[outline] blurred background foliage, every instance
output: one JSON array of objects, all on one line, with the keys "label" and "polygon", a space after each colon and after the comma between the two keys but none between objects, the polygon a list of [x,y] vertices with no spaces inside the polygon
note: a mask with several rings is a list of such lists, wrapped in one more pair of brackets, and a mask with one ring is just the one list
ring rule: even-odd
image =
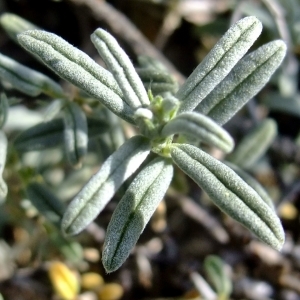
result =
[{"label": "blurred background foliage", "polygon": [[[242,299],[276,299],[293,300],[300,299],[300,123],[299,65],[300,45],[300,0],[63,0],[59,1],[41,0],[0,0],[0,13],[14,13],[44,29],[57,34],[101,63],[89,36],[98,26],[109,30],[118,40],[135,64],[139,55],[148,55],[161,61],[181,84],[234,21],[248,15],[256,15],[264,26],[263,33],[252,49],[275,39],[283,39],[288,45],[288,54],[282,66],[263,90],[225,126],[241,149],[244,141],[263,144],[263,151],[256,157],[241,157],[239,167],[244,168],[266,188],[283,223],[286,234],[286,243],[280,254],[253,238],[249,232],[216,209],[201,190],[178,170],[171,188],[141,237],[133,253],[119,271],[106,275],[100,262],[101,250],[106,227],[112,212],[127,186],[122,187],[113,200],[89,228],[77,237],[68,240],[62,236],[56,222],[56,216],[48,215],[47,197],[60,199],[62,207],[75,195],[108,155],[134,133],[133,127],[120,122],[111,114],[95,105],[93,98],[79,104],[88,117],[96,116],[109,123],[110,130],[97,131],[97,127],[92,127],[93,137],[89,143],[89,150],[81,167],[74,170],[66,161],[62,147],[20,153],[13,142],[20,132],[43,121],[55,107],[47,96],[27,97],[1,82],[1,91],[5,90],[10,106],[8,117],[4,129],[9,141],[7,160],[3,176],[9,188],[8,195],[0,210],[0,292],[4,300],[51,299]],[[35,60],[8,37],[2,28],[0,34],[0,52],[31,68],[39,71],[58,81],[55,74]],[[264,131],[258,142],[252,137],[267,119],[273,119],[277,132],[268,143],[264,143]],[[30,199],[38,190],[33,181],[49,192],[40,196],[46,205],[41,208]],[[59,82],[70,97],[79,92],[65,82]],[[221,160],[223,155],[213,149],[207,149]]]}]

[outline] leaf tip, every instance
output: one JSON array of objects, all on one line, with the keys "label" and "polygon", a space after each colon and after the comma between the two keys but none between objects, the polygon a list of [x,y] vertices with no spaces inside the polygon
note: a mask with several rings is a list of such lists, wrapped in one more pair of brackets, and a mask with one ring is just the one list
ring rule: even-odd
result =
[{"label": "leaf tip", "polygon": [[67,213],[66,214],[66,211],[61,220],[61,230],[63,234],[65,237],[72,236],[79,234],[82,231],[80,230],[74,226],[73,225],[73,221],[72,223]]},{"label": "leaf tip", "polygon": [[112,251],[107,251],[107,247],[106,249],[105,246],[102,252],[102,264],[105,270],[106,274],[109,274],[119,269],[126,259],[124,260],[117,259],[117,256],[110,252]]}]

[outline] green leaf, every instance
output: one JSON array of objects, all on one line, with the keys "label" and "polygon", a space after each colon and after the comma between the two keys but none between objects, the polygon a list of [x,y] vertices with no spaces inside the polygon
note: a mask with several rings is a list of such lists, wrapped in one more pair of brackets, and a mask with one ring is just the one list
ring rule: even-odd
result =
[{"label": "green leaf", "polygon": [[31,151],[42,150],[57,146],[62,144],[63,140],[63,135],[64,125],[62,119],[53,119],[52,121],[41,123],[34,126],[24,131],[19,135],[17,137],[14,142],[14,146],[18,151],[23,152]]},{"label": "green leaf", "polygon": [[249,100],[258,93],[269,80],[272,75],[280,65],[286,53],[286,46],[283,41],[277,40],[262,46],[255,51],[249,54],[239,62],[226,78],[200,103],[196,109],[199,112],[209,116],[221,125],[225,124],[239,109]]},{"label": "green leaf", "polygon": [[[104,119],[107,120],[107,121],[109,125],[109,129],[106,135],[105,135],[107,138],[105,142],[110,150],[110,154],[114,152],[116,150],[127,140],[122,123],[122,122],[123,121],[110,111],[106,109],[107,110],[103,110],[103,116],[100,116]],[[100,142],[104,140],[104,137],[103,137]]]},{"label": "green leaf", "polygon": [[139,55],[138,58],[138,63],[141,67],[141,68],[158,70],[162,71],[167,72],[167,68],[165,67],[163,63],[161,63],[158,59],[145,55]]},{"label": "green leaf", "polygon": [[163,93],[169,92],[173,94],[178,90],[177,84],[172,83],[156,82],[148,81],[150,82],[143,81],[144,86],[146,90],[151,90],[152,94],[155,95],[160,95]]},{"label": "green leaf", "polygon": [[163,95],[163,100],[161,104],[162,105],[163,117],[163,122],[168,122],[173,119],[176,115],[180,104],[179,100],[170,93],[168,92]]},{"label": "green leaf", "polygon": [[59,250],[64,256],[66,259],[74,264],[77,264],[83,261],[83,249],[80,243],[72,240],[69,238],[63,236],[61,232],[57,229],[51,228],[48,224],[48,227],[46,224],[48,230],[48,234],[51,241]]},{"label": "green leaf", "polygon": [[258,194],[248,185],[231,169],[225,165],[199,149],[190,145],[180,145],[178,144],[171,147],[171,156],[175,163],[203,189],[207,193],[217,206],[234,219],[242,224],[259,237],[263,241],[274,248],[280,250],[284,242],[284,232],[279,219],[272,208],[270,208]]},{"label": "green leaf", "polygon": [[[48,122],[44,122],[36,125],[24,131],[18,135],[14,142],[14,145],[17,150],[21,152],[35,151],[42,150],[58,146],[63,145],[64,137],[64,128],[65,128],[63,119],[57,118]],[[97,136],[106,132],[110,129],[109,125],[104,121],[99,119],[91,118],[87,118],[88,134],[88,138],[91,139],[97,137]]]},{"label": "green leaf", "polygon": [[169,159],[158,157],[149,163],[136,177],[131,184],[116,208],[113,214],[107,229],[102,256],[102,261],[106,271],[111,272],[116,270],[124,263],[152,215],[165,194],[173,176],[173,167]]},{"label": "green leaf", "polygon": [[88,140],[88,129],[86,116],[82,110],[77,104],[73,102],[69,102],[66,106],[64,110],[64,141],[66,154],[69,161],[72,166],[77,166],[81,165],[82,160],[87,152]]},{"label": "green leaf", "polygon": [[9,82],[14,88],[30,96],[36,96],[42,93],[44,93],[52,97],[59,97],[63,96],[63,90],[58,84],[48,77],[38,72],[24,66],[10,58],[1,54],[0,55],[0,78],[4,80]]},{"label": "green leaf", "polygon": [[67,103],[67,100],[65,99],[55,99],[47,106],[44,112],[44,119],[43,117],[44,122],[48,122],[50,121],[59,114],[59,113]]},{"label": "green leaf", "polygon": [[277,126],[276,122],[272,119],[265,119],[251,130],[240,142],[237,146],[232,154],[227,157],[228,161],[244,169],[249,169],[263,156],[270,146],[274,140],[277,134]]},{"label": "green leaf", "polygon": [[51,190],[44,185],[36,182],[34,182],[29,184],[26,188],[26,192],[27,196],[31,202],[36,208],[39,212],[41,214],[50,222],[59,227],[61,219],[63,215],[65,209],[63,203],[55,196]]},{"label": "green leaf", "polygon": [[18,34],[28,30],[39,29],[38,26],[37,26],[30,22],[22,18],[17,15],[10,13],[5,13],[1,15],[0,20],[0,24],[5,31],[9,36],[13,40],[18,43],[17,36]]},{"label": "green leaf", "polygon": [[217,292],[217,293],[219,297],[218,299],[229,299],[229,297],[232,291],[232,283],[225,271],[225,266],[222,260],[217,256],[213,255],[210,255],[205,258],[204,263],[204,267],[210,281]]},{"label": "green leaf", "polygon": [[199,103],[222,81],[238,61],[242,58],[260,34],[262,29],[262,25],[256,17],[246,17],[234,24],[225,34],[193,72],[179,90],[176,95],[182,102],[181,106],[179,110],[180,113],[194,110]]},{"label": "green leaf", "polygon": [[6,160],[7,152],[7,140],[6,136],[4,132],[0,130],[0,204],[2,204],[4,202],[7,195],[8,191],[7,185],[3,179],[2,176],[4,169]]},{"label": "green leaf", "polygon": [[0,129],[4,126],[8,116],[9,104],[8,100],[5,93],[1,93],[0,98]]},{"label": "green leaf", "polygon": [[110,125],[105,121],[100,119],[87,117],[88,135],[89,139],[91,139],[97,137],[102,134],[108,132],[110,129]]},{"label": "green leaf", "polygon": [[74,47],[61,38],[54,34],[43,31],[35,30],[30,30],[18,35],[18,41],[25,49],[37,57],[51,69],[63,78],[81,89],[88,94],[97,99],[104,105],[116,114],[127,121],[134,123],[132,110],[122,99],[122,93],[111,73],[106,70],[96,63],[87,55],[78,49]]},{"label": "green leaf", "polygon": [[166,71],[162,71],[162,70],[150,67],[148,68],[137,68],[135,69],[137,73],[143,82],[151,84],[152,82],[157,83],[163,83],[176,84],[176,82],[172,76],[171,75],[171,74]]},{"label": "green leaf", "polygon": [[102,210],[125,180],[135,172],[140,165],[146,158],[151,150],[151,146],[149,140],[141,136],[135,136],[126,142],[114,153],[106,160],[100,169],[87,183],[71,202],[64,216],[62,223],[62,228],[65,233],[69,235],[77,234],[92,222]]},{"label": "green leaf", "polygon": [[129,58],[122,48],[118,44],[114,37],[104,30],[99,28],[91,35],[91,39],[105,63],[109,70],[111,71],[119,85],[123,93],[125,100],[129,106],[133,108],[137,108],[143,105],[148,105],[150,104],[147,93],[144,87]]},{"label": "green leaf", "polygon": [[203,142],[208,144],[219,148],[227,153],[231,151],[234,146],[234,142],[232,138],[223,128],[218,125],[211,119],[201,114],[194,112],[189,112],[180,114],[165,125],[162,130],[162,136],[166,137],[178,133],[185,134],[192,137],[199,139]]},{"label": "green leaf", "polygon": [[272,111],[277,111],[292,115],[297,117],[300,118],[300,94],[298,93],[292,96],[288,97],[283,96],[281,95],[277,92],[268,92],[264,97],[264,101],[263,103]]},{"label": "green leaf", "polygon": [[174,93],[178,90],[178,85],[176,81],[174,79],[169,72],[151,67],[147,67],[149,68],[136,68],[137,73],[141,79],[146,90],[151,90],[152,94],[157,95],[163,93],[169,92],[173,94]]},{"label": "green leaf", "polygon": [[223,162],[236,172],[238,176],[239,176],[251,187],[255,190],[258,194],[271,208],[275,210],[273,201],[265,190],[258,181],[249,174],[237,166],[227,161]]}]

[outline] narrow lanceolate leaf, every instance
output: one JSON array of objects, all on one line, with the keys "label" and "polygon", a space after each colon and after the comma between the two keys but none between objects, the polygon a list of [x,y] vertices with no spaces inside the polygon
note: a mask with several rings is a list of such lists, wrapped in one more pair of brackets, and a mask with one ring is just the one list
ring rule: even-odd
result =
[{"label": "narrow lanceolate leaf", "polygon": [[283,41],[277,40],[262,46],[260,48],[244,57],[235,67],[225,79],[201,102],[195,110],[209,116],[221,125],[225,124],[245,103],[258,93],[269,80],[272,75],[280,65],[286,53],[286,46]]},{"label": "narrow lanceolate leaf", "polygon": [[274,205],[273,201],[265,190],[258,181],[249,174],[237,166],[232,163],[225,161],[224,163],[227,165],[237,173],[248,185],[252,187],[267,204],[273,209],[274,209]]},{"label": "narrow lanceolate leaf", "polygon": [[180,112],[184,112],[193,110],[225,77],[239,60],[243,57],[250,47],[261,33],[262,25],[256,17],[246,17],[233,25],[225,34],[193,72],[179,90],[176,95],[182,102],[180,109]]},{"label": "narrow lanceolate leaf", "polygon": [[274,248],[280,250],[284,242],[284,232],[279,219],[272,208],[264,202],[258,194],[248,185],[231,169],[225,165],[199,149],[190,145],[182,145],[176,144],[171,149],[171,156],[175,163],[198,184],[223,211],[242,224],[259,237],[263,241]]},{"label": "narrow lanceolate leaf", "polygon": [[204,264],[205,272],[206,272],[208,276],[210,281],[217,292],[218,296],[219,296],[218,299],[229,299],[229,297],[232,291],[232,284],[231,280],[225,270],[225,265],[221,259],[217,256],[213,255],[209,255],[209,256],[205,258]]},{"label": "narrow lanceolate leaf", "polygon": [[102,258],[103,265],[108,273],[116,270],[124,263],[152,215],[165,194],[173,176],[173,167],[170,160],[159,157],[148,164],[136,177],[131,184],[115,210],[107,229]]},{"label": "narrow lanceolate leaf", "polygon": [[248,133],[241,141],[235,149],[234,151],[227,159],[234,164],[242,168],[247,169],[251,168],[265,153],[270,146],[274,140],[277,134],[277,126],[276,122],[272,119],[265,119]]},{"label": "narrow lanceolate leaf", "polygon": [[136,71],[141,79],[146,90],[151,90],[152,94],[155,95],[162,93],[169,92],[174,93],[177,91],[178,87],[177,83],[174,79],[169,72],[150,67],[148,68],[136,68]]},{"label": "narrow lanceolate leaf", "polygon": [[[77,264],[83,261],[83,249],[80,243],[73,240],[67,237],[63,236],[63,235],[59,229],[58,230],[54,230],[51,228],[47,233],[50,240],[55,246],[63,255],[67,260],[73,264]],[[46,227],[49,224],[45,224]]]},{"label": "narrow lanceolate leaf", "polygon": [[53,119],[52,121],[41,123],[34,126],[26,130],[19,135],[17,137],[14,142],[14,146],[18,151],[23,152],[31,151],[42,150],[57,146],[62,144],[63,140],[63,136],[64,124],[62,119]]},{"label": "narrow lanceolate leaf", "polygon": [[108,158],[97,173],[93,176],[72,201],[67,209],[62,222],[62,228],[65,233],[71,235],[79,233],[96,218],[118,189],[125,180],[134,173],[150,152],[151,146],[148,140],[141,136],[135,136],[126,142],[114,153]]},{"label": "narrow lanceolate leaf", "polygon": [[139,56],[138,57],[138,62],[140,67],[143,68],[149,69],[149,68],[162,71],[167,72],[167,68],[158,60],[152,57],[145,55],[141,55]]},{"label": "narrow lanceolate leaf", "polygon": [[[99,120],[105,120],[106,124],[104,127],[96,126],[89,127],[89,136],[94,135],[90,138],[94,137],[99,136],[99,127],[106,129],[104,134],[97,141],[100,151],[102,161],[106,160],[109,156],[121,146],[122,146],[127,139],[124,129],[121,123],[123,121],[108,109],[104,109],[99,112],[98,118],[99,116]],[[95,134],[98,132],[97,136]]]},{"label": "narrow lanceolate leaf", "polygon": [[143,82],[151,83],[152,82],[161,83],[165,83],[176,84],[176,82],[172,76],[171,75],[171,74],[166,71],[150,67],[148,68],[137,68],[135,69],[137,73]]},{"label": "narrow lanceolate leaf", "polygon": [[[26,130],[19,135],[17,137],[14,142],[14,145],[17,150],[21,152],[34,151],[42,150],[58,146],[63,145],[64,135],[64,122],[61,118],[57,118],[52,120],[48,122],[44,122],[36,125]],[[106,132],[110,129],[109,125],[105,122],[101,120],[92,118],[87,118],[88,134],[89,139],[97,136]]]},{"label": "narrow lanceolate leaf", "polygon": [[2,177],[5,165],[7,152],[7,140],[6,136],[3,131],[0,130],[0,204],[3,203],[7,195],[8,191],[7,185],[6,184]]},{"label": "narrow lanceolate leaf", "polygon": [[232,138],[223,128],[218,125],[212,120],[204,115],[193,112],[189,112],[180,114],[165,125],[162,130],[162,136],[166,137],[175,134],[181,133],[199,139],[205,143],[219,148],[227,153],[231,151],[234,146],[234,142]]},{"label": "narrow lanceolate leaf", "polygon": [[274,111],[278,111],[282,113],[283,112],[297,117],[298,119],[300,116],[300,94],[298,93],[295,94],[290,96],[286,96],[282,95],[276,91],[268,91],[268,93],[264,95],[264,97],[263,101],[264,105],[268,107],[269,110]]},{"label": "narrow lanceolate leaf", "polygon": [[143,83],[146,90],[151,90],[151,91],[154,96],[169,92],[173,94],[177,91],[178,87],[177,88],[177,84],[172,83],[156,82],[150,82],[152,81],[146,82],[144,81]]},{"label": "narrow lanceolate leaf", "polygon": [[69,81],[87,93],[100,101],[117,115],[130,122],[134,123],[132,115],[132,109],[122,100],[123,94],[111,73],[106,70],[96,63],[87,55],[71,45],[61,38],[54,34],[43,31],[35,30],[30,30],[18,35],[18,41],[25,49],[37,57],[51,69],[63,78]]},{"label": "narrow lanceolate leaf", "polygon": [[7,119],[9,106],[8,100],[5,94],[6,93],[1,93],[0,98],[0,130],[3,127]]},{"label": "narrow lanceolate leaf", "polygon": [[111,71],[123,92],[125,101],[133,108],[137,108],[143,105],[148,105],[150,104],[147,93],[136,71],[129,58],[122,48],[118,44],[114,37],[104,30],[99,28],[91,35],[91,39],[108,68]]},{"label": "narrow lanceolate leaf", "polygon": [[80,107],[74,102],[70,102],[64,109],[64,141],[66,154],[69,161],[72,165],[77,166],[81,164],[83,158],[87,151],[88,139],[88,132],[87,121],[86,116]]},{"label": "narrow lanceolate leaf", "polygon": [[17,15],[10,13],[5,13],[1,15],[0,20],[0,24],[1,26],[10,37],[11,38],[16,42],[18,42],[17,39],[17,35],[27,30],[40,29],[35,25],[22,18]]},{"label": "narrow lanceolate leaf", "polygon": [[[100,119],[94,118],[87,118],[88,134],[89,139],[92,138],[94,138],[100,135],[109,131],[110,129],[110,125],[105,121]],[[114,116],[116,117],[115,114]]]},{"label": "narrow lanceolate leaf", "polygon": [[0,78],[8,82],[16,89],[30,96],[36,96],[42,93],[44,93],[52,97],[58,97],[63,96],[63,92],[61,87],[50,78],[42,74],[24,66],[10,58],[1,54],[0,55]]},{"label": "narrow lanceolate leaf", "polygon": [[39,212],[42,215],[49,221],[59,227],[62,216],[64,212],[64,206],[62,202],[44,185],[39,183],[34,182],[27,185],[26,192],[27,196],[32,203]]},{"label": "narrow lanceolate leaf", "polygon": [[46,122],[51,121],[54,117],[58,116],[57,115],[63,108],[66,104],[68,100],[66,99],[55,99],[48,105],[44,112],[44,119],[43,117],[44,122]]}]

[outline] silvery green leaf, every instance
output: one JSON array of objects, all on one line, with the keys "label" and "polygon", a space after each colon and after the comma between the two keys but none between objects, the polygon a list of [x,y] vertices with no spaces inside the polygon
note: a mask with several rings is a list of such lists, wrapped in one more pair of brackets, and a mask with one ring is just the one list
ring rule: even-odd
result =
[{"label": "silvery green leaf", "polygon": [[297,147],[300,147],[300,133],[299,131],[294,141]]},{"label": "silvery green leaf", "polygon": [[201,298],[205,299],[206,300],[214,300],[218,299],[218,295],[216,293],[212,288],[210,285],[199,273],[195,272],[191,272],[189,276],[195,288],[201,296]]},{"label": "silvery green leaf", "polygon": [[110,146],[110,153],[111,153],[118,149],[126,140],[127,139],[122,125],[122,121],[114,114],[110,111],[109,110],[105,110],[105,118],[109,123],[109,130],[107,134],[109,140],[108,142]]},{"label": "silvery green leaf", "polygon": [[48,230],[49,238],[60,251],[64,256],[67,260],[75,264],[81,262],[83,258],[83,249],[80,243],[72,240],[69,239],[71,238],[64,237],[59,230]]},{"label": "silvery green leaf", "polygon": [[42,92],[52,97],[58,97],[63,96],[63,90],[58,84],[48,77],[38,72],[24,66],[10,58],[1,54],[0,55],[0,78],[8,82],[16,89],[30,96],[36,96],[42,93]]},{"label": "silvery green leaf", "polygon": [[69,161],[71,165],[76,166],[81,165],[82,160],[87,152],[88,138],[88,129],[86,116],[82,110],[77,104],[73,102],[69,102],[64,109],[64,142],[66,154]]},{"label": "silvery green leaf", "polygon": [[44,122],[47,122],[52,120],[62,109],[66,104],[67,99],[55,99],[48,105],[44,112]]},{"label": "silvery green leaf", "polygon": [[218,256],[214,255],[210,255],[205,258],[204,263],[204,267],[210,281],[217,292],[218,296],[218,299],[229,299],[229,297],[232,291],[232,283],[228,275],[225,271],[225,265],[221,259]]},{"label": "silvery green leaf", "polygon": [[149,68],[166,72],[167,70],[167,68],[158,60],[152,57],[144,55],[140,55],[139,57],[138,55],[138,62],[141,67],[141,68],[145,68],[149,69]]},{"label": "silvery green leaf", "polygon": [[[42,150],[61,145],[63,145],[64,133],[64,124],[63,119],[57,118],[47,122],[40,123],[24,131],[19,135],[17,137],[14,142],[14,146],[18,151],[23,152]],[[88,134],[89,139],[95,137],[108,131],[110,126],[105,122],[101,120],[93,118],[87,118]]]},{"label": "silvery green leaf", "polygon": [[193,72],[179,90],[176,95],[182,102],[181,106],[179,110],[180,113],[194,110],[197,105],[223,80],[238,61],[242,58],[260,34],[262,29],[262,25],[256,17],[251,16],[242,19],[233,25],[225,34]]},{"label": "silvery green leaf", "polygon": [[273,92],[269,91],[264,97],[264,104],[272,111],[277,111],[282,112],[293,115],[297,117],[300,117],[300,94],[298,93],[292,96],[288,97],[286,97],[281,95],[277,92]]},{"label": "silvery green leaf", "polygon": [[136,71],[143,83],[146,90],[151,90],[151,92],[155,95],[167,92],[175,93],[177,91],[178,87],[177,83],[174,79],[169,72],[158,69],[153,68],[149,67],[151,68],[136,68]]},{"label": "silvery green leaf", "polygon": [[161,83],[165,83],[176,84],[176,82],[169,72],[160,70],[161,69],[149,68],[135,68],[136,72],[139,76],[142,81],[148,83],[154,82]]},{"label": "silvery green leaf", "polygon": [[221,125],[225,124],[243,105],[261,90],[263,86],[267,83],[274,72],[280,65],[286,53],[286,46],[283,41],[277,40],[264,45],[246,56],[239,62],[225,79],[200,103],[196,109],[199,112],[209,116]]},{"label": "silvery green leaf", "polygon": [[173,94],[168,92],[163,94],[162,110],[163,110],[165,116],[164,121],[167,122],[175,117],[176,114],[179,107],[180,103],[178,99],[172,95]]},{"label": "silvery green leaf", "polygon": [[256,191],[259,195],[270,207],[274,209],[274,204],[272,200],[265,190],[258,181],[249,174],[237,166],[227,161],[223,162],[236,172],[238,176],[239,176],[251,187]]},{"label": "silvery green leaf", "polygon": [[122,100],[123,94],[111,73],[106,70],[96,63],[87,55],[78,49],[74,47],[61,38],[54,34],[43,31],[35,30],[30,30],[18,35],[18,41],[25,49],[37,57],[51,69],[63,78],[67,80],[101,102],[113,112],[127,121],[134,123],[132,109]]},{"label": "silvery green leaf", "polygon": [[0,203],[1,205],[4,201],[7,195],[8,191],[7,185],[6,184],[2,177],[5,165],[7,153],[7,140],[6,136],[4,132],[0,130]]},{"label": "silvery green leaf", "polygon": [[39,29],[37,26],[22,18],[17,15],[10,13],[5,13],[1,15],[0,20],[0,24],[1,26],[10,37],[11,38],[16,42],[18,42],[17,39],[17,35],[27,30]]},{"label": "silvery green leaf", "polygon": [[0,98],[0,130],[3,127],[7,119],[8,114],[9,104],[8,100],[5,94],[6,93],[1,93]]},{"label": "silvery green leaf", "polygon": [[94,166],[95,162],[93,161],[92,163],[86,162],[88,163],[84,164],[82,168],[70,173],[66,176],[65,176],[64,180],[59,183],[55,187],[55,191],[57,196],[64,202],[68,201],[76,195],[82,187],[91,177],[95,173]]},{"label": "silvery green leaf", "polygon": [[232,151],[234,145],[234,141],[227,131],[214,122],[213,120],[201,114],[194,112],[189,112],[180,114],[166,124],[163,128],[161,133],[163,137],[166,137],[177,133],[181,134],[185,134],[189,136],[194,137],[208,144],[219,148],[227,153]]},{"label": "silvery green leaf", "polygon": [[171,83],[158,82],[154,82],[148,81],[150,82],[143,82],[144,86],[146,90],[152,90],[150,91],[154,94],[152,95],[160,95],[163,93],[169,92],[173,94],[177,91],[178,87],[177,88],[177,84]]},{"label": "silvery green leaf", "polygon": [[27,196],[31,202],[42,215],[49,221],[58,227],[59,225],[65,209],[63,203],[55,196],[51,190],[44,185],[36,182],[28,184],[26,188],[26,192]]},{"label": "silvery green leaf", "polygon": [[113,214],[107,229],[102,256],[102,261],[106,271],[111,272],[116,270],[124,263],[152,215],[165,194],[173,176],[173,167],[169,159],[158,157],[149,163],[136,177],[131,184],[116,208]]},{"label": "silvery green leaf", "polygon": [[[11,98],[9,98],[10,105],[8,117],[6,122],[5,127],[8,130],[21,131],[37,124],[41,122],[43,122],[43,117],[41,112],[37,110],[28,109],[24,104],[12,105],[11,104]],[[24,102],[24,99],[21,99],[22,102]]]},{"label": "silvery green leaf", "polygon": [[91,118],[87,117],[88,135],[89,139],[92,138],[94,138],[100,135],[109,131],[110,130],[110,126],[106,121],[96,118]]},{"label": "silvery green leaf", "polygon": [[[49,63],[49,66],[52,70],[52,64],[56,63],[58,68],[63,67],[63,61],[69,61],[83,68],[87,72],[109,89],[120,96],[122,96],[122,93],[112,74],[99,65],[85,53],[70,44],[60,37],[52,33],[41,30],[30,30],[18,35],[18,40],[22,41],[22,46],[26,48],[40,59],[45,59],[44,63]],[[55,54],[57,59],[63,59],[60,66],[59,61],[55,61]],[[31,44],[36,42],[36,46]],[[49,51],[48,56],[47,55],[47,50]],[[54,61],[50,61],[52,57]],[[59,70],[53,70],[58,72]]]},{"label": "silvery green leaf", "polygon": [[119,45],[115,38],[103,29],[98,28],[91,36],[91,39],[108,68],[112,72],[122,91],[124,96],[124,100],[128,103],[127,104],[133,108],[137,108],[143,105],[148,105],[150,104],[147,93],[129,58],[122,48]]},{"label": "silvery green leaf", "polygon": [[141,136],[135,136],[126,142],[106,160],[100,169],[87,183],[71,202],[62,220],[62,228],[65,233],[69,235],[76,234],[80,232],[95,219],[112,197],[124,181],[135,172],[140,165],[146,158],[150,152],[151,146],[149,140]]},{"label": "silvery green leaf", "polygon": [[274,140],[277,134],[277,126],[276,122],[272,119],[265,119],[251,130],[240,142],[237,146],[234,151],[231,155],[227,157],[227,160],[236,165],[244,169],[249,169],[263,156]]},{"label": "silvery green leaf", "polygon": [[33,151],[46,149],[60,145],[63,143],[63,136],[64,124],[62,119],[53,119],[52,121],[40,123],[24,131],[19,135],[17,137],[14,142],[14,145],[17,150],[21,152]]},{"label": "silvery green leaf", "polygon": [[175,163],[203,189],[207,193],[217,206],[234,219],[242,224],[259,237],[263,241],[274,248],[280,250],[284,242],[284,232],[279,219],[272,208],[264,202],[258,194],[248,185],[230,168],[194,146],[177,144],[171,147],[171,156]]}]

